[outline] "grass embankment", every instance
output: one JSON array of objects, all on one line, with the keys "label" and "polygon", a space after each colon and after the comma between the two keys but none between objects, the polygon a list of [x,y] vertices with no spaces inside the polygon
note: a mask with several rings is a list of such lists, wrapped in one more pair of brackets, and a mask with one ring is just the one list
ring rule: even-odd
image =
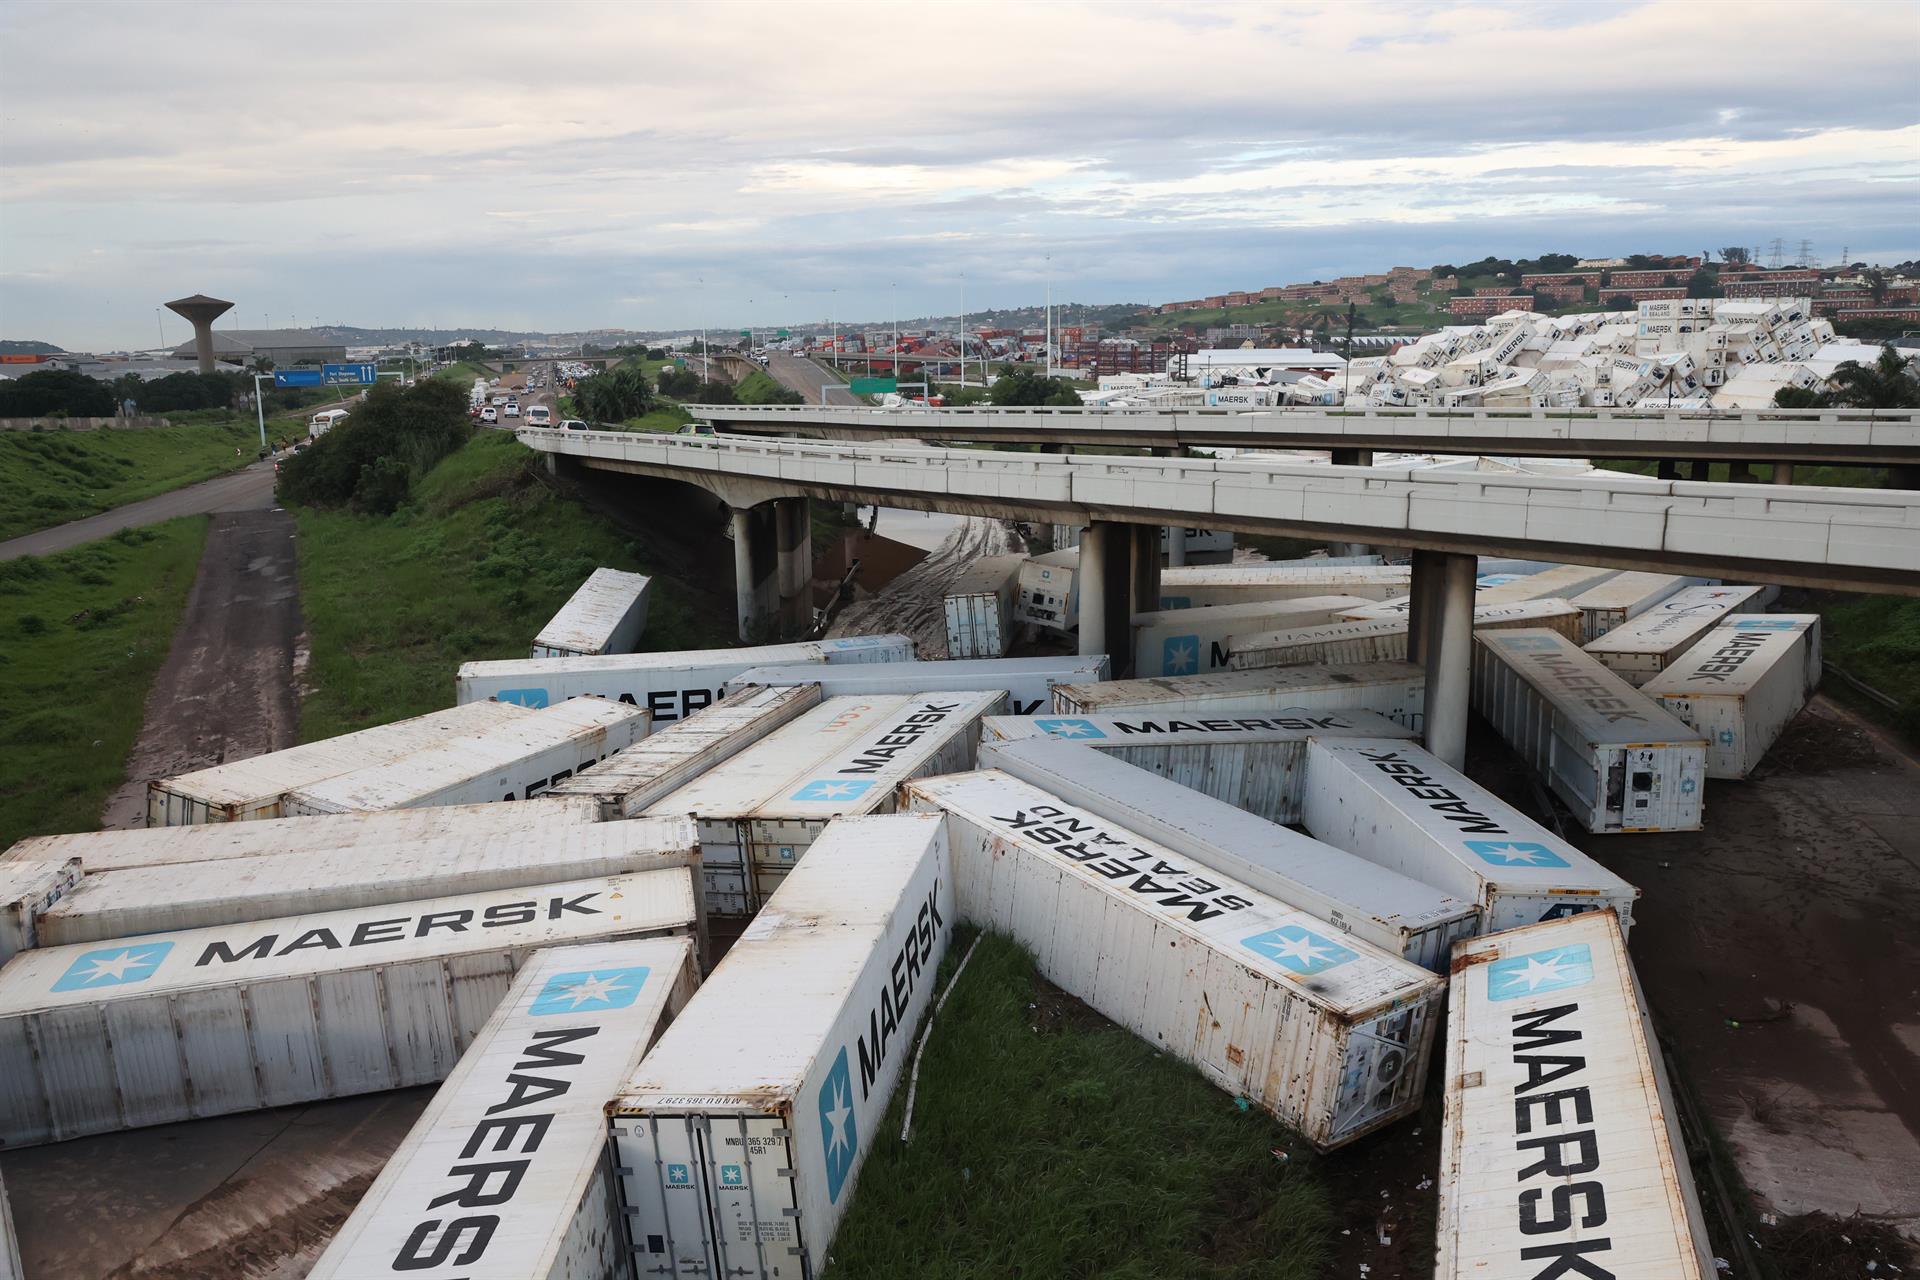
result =
[{"label": "grass embankment", "polygon": [[419,480],[407,505],[390,517],[298,508],[302,601],[312,652],[301,719],[302,739],[310,741],[451,705],[456,668],[463,661],[526,656],[535,633],[595,568],[600,566],[654,573],[645,646],[651,650],[706,647],[730,642],[703,629],[672,581],[638,558],[632,545],[611,523],[546,484],[540,459],[505,433],[482,433]]},{"label": "grass embankment", "polygon": [[[1324,1274],[1330,1230],[1327,1196],[1308,1148],[1257,1110],[1244,1111],[1199,1075],[1038,980],[1026,952],[1002,937],[985,938],[934,1026],[922,1067],[911,1145],[898,1141],[906,1089],[904,1077],[859,1177],[857,1194],[833,1244],[829,1280],[965,1280],[985,1276],[1302,1280]],[[965,950],[966,938],[955,937],[948,970]]]},{"label": "grass embankment", "polygon": [[0,488],[0,540],[85,517],[214,476],[255,460],[258,448],[257,426],[233,422],[158,428],[0,433],[0,473],[8,479]]},{"label": "grass embankment", "polygon": [[198,564],[209,521],[193,516],[144,529],[128,530],[64,553],[0,562],[0,741],[0,849],[27,835],[94,830],[105,802],[124,777],[124,763],[142,723],[146,691],[166,657]]},{"label": "grass embankment", "polygon": [[1920,747],[1920,600],[1891,596],[1866,596],[1837,599],[1822,596],[1817,605],[1823,618],[1822,659],[1897,701],[1890,709],[1857,697],[1839,680],[1828,680],[1824,691],[1889,724],[1914,744]]}]

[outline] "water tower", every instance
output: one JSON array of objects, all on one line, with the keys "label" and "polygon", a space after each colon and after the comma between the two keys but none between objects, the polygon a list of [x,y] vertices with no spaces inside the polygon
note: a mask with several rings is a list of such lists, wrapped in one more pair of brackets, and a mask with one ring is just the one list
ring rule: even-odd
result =
[{"label": "water tower", "polygon": [[212,336],[212,322],[232,307],[233,303],[201,295],[193,296],[166,303],[166,307],[189,321],[194,329],[199,373],[212,374],[216,368]]}]

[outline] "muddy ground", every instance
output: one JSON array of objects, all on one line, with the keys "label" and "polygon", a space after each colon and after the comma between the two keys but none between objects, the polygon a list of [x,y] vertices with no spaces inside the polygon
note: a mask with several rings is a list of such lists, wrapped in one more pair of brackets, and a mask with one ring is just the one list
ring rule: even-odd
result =
[{"label": "muddy ground", "polygon": [[[972,517],[941,517],[954,522],[925,558],[873,596],[852,603],[839,613],[828,633],[835,637],[901,632],[914,638],[919,656],[926,661],[947,658],[943,600],[952,581],[978,560],[1023,549],[1008,522]],[[924,524],[919,513],[883,509],[876,532],[907,541]]]}]

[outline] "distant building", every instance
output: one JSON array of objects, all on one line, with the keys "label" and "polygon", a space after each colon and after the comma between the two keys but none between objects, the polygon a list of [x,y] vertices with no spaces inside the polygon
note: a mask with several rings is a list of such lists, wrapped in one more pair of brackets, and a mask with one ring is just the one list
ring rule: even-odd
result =
[{"label": "distant building", "polygon": [[1534,311],[1535,298],[1527,293],[1518,295],[1457,297],[1449,300],[1449,310],[1451,315],[1457,318],[1483,318],[1511,311]]},{"label": "distant building", "polygon": [[[307,363],[345,362],[346,344],[314,331],[302,329],[274,330],[216,330],[212,332],[214,356],[219,360],[243,365],[262,358],[270,360],[278,367]],[[172,349],[175,357],[192,357],[196,355],[195,343],[190,341]]]}]

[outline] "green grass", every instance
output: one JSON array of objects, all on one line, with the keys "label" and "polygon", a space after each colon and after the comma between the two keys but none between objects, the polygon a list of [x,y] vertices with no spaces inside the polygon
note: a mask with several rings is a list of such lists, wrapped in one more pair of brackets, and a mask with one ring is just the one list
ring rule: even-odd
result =
[{"label": "green grass", "polygon": [[146,691],[166,656],[196,571],[208,524],[206,517],[193,517],[119,534],[57,555],[0,561],[0,849],[27,835],[95,830],[103,804],[123,780],[125,760],[142,723]]},{"label": "green grass", "polygon": [[258,431],[250,419],[244,424],[177,425],[164,428],[0,433],[0,540],[75,520],[214,476],[257,458]]},{"label": "green grass", "polygon": [[692,415],[675,402],[668,401],[659,403],[645,415],[625,420],[623,425],[631,430],[671,433],[677,432],[681,427],[693,421]]},{"label": "green grass", "polygon": [[596,566],[655,573],[645,644],[658,649],[706,647],[730,642],[703,629],[676,583],[637,558],[634,548],[609,522],[545,484],[541,460],[506,433],[483,432],[417,482],[411,502],[390,518],[298,508],[302,601],[312,652],[301,719],[302,739],[310,741],[451,705],[455,672],[461,661],[524,657],[535,634]]},{"label": "green grass", "polygon": [[[1102,1277],[1111,1280],[1303,1280],[1324,1274],[1331,1228],[1327,1196],[1308,1148],[1257,1110],[1244,1111],[1197,1073],[1039,983],[1027,953],[1005,938],[987,937],[936,1021],[923,1062],[911,1145],[899,1142],[905,1077],[859,1176],[856,1195],[834,1241],[827,1280],[975,1280],[979,1277]],[[967,941],[956,936],[949,969]]]},{"label": "green grass", "polygon": [[[1822,657],[1827,661],[1896,700],[1898,705],[1890,710],[1861,702],[1855,704],[1871,715],[1886,721],[1916,745],[1920,745],[1920,600],[1893,596],[1868,596],[1840,599],[1823,595],[1816,600],[1823,618]],[[1828,692],[1846,697],[1846,686],[1836,680],[1828,682]]]}]

